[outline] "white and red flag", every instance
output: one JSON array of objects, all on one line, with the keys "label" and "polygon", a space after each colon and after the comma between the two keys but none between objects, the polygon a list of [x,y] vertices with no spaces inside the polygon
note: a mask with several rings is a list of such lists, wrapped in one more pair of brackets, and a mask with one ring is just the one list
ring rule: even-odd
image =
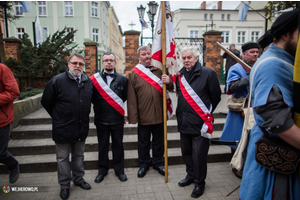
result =
[{"label": "white and red flag", "polygon": [[[172,16],[170,5],[169,1],[166,1],[165,4],[165,17],[164,15],[165,21],[165,28],[166,34],[165,32],[166,54],[166,68],[168,69],[169,75],[172,77],[174,84],[176,80],[176,76],[178,72],[178,68],[176,60],[175,49],[176,47],[174,35],[173,31]],[[152,65],[161,69],[162,69],[162,43],[165,41],[162,41],[162,13],[160,8],[159,11],[158,19],[156,27],[154,39],[152,47]]]}]

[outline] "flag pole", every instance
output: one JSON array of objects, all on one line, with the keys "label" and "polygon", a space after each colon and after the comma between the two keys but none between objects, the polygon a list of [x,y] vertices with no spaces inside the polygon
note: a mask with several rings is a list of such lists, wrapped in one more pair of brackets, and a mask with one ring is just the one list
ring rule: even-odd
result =
[{"label": "flag pole", "polygon": [[[165,183],[169,182],[168,181],[168,156],[167,137],[167,109],[166,88],[166,84],[163,84],[163,109],[164,127],[164,145],[165,163]],[[162,29],[162,73],[165,74],[166,74],[166,44],[165,17],[165,1],[161,1],[161,5]]]}]

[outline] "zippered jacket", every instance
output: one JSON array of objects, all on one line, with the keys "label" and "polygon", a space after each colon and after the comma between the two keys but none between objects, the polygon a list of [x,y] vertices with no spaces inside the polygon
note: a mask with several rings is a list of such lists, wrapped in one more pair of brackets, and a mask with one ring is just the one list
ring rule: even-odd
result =
[{"label": "zippered jacket", "polygon": [[13,74],[9,68],[3,64],[0,63],[0,127],[3,127],[8,125],[12,123],[14,119],[14,107],[13,103],[14,99],[18,98],[20,94],[17,82]]},{"label": "zippered jacket", "polygon": [[52,78],[47,84],[44,91],[41,101],[42,104],[52,118],[52,138],[55,142],[60,143],[69,143],[81,141],[85,140],[88,134],[89,130],[89,116],[91,107],[91,103],[93,91],[93,87],[91,79],[84,72],[81,76],[81,81],[79,85],[67,68],[66,72],[60,74]]}]

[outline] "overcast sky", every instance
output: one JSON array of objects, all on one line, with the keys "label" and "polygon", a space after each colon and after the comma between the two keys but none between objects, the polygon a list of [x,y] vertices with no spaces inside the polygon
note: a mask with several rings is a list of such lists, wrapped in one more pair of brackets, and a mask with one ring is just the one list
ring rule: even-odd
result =
[{"label": "overcast sky", "polygon": [[[137,9],[141,4],[145,7],[146,7],[144,18],[147,23],[149,20],[146,12],[149,10],[148,3],[150,1],[110,1],[111,6],[113,6],[116,13],[123,32],[126,31],[133,29],[134,30],[141,31],[141,27],[138,14]],[[171,10],[174,11],[180,8],[198,8],[202,5],[200,4],[204,1],[170,1]],[[222,5],[223,9],[235,9],[240,3],[240,1],[223,1]],[[214,5],[217,6],[217,1],[207,1],[206,4],[208,9],[211,9]],[[144,29],[143,34],[144,37],[151,37],[152,33],[150,29]],[[157,19],[158,11],[157,12],[155,16],[155,20]],[[130,25],[132,21],[134,25],[132,28]],[[160,1],[156,1],[159,5],[160,5]]]}]

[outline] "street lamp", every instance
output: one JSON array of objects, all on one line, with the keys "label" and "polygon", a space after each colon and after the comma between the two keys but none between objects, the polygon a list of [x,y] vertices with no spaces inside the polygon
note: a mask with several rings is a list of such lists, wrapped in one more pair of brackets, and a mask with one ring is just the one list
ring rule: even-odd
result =
[{"label": "street lamp", "polygon": [[137,7],[137,10],[140,18],[143,19],[144,18],[145,8],[145,6],[144,8],[141,4],[140,7]]},{"label": "street lamp", "polygon": [[156,15],[157,7],[158,9],[158,4],[154,1],[149,1],[148,5],[149,7],[149,11],[147,12],[149,20],[151,23],[152,36],[152,40],[153,40],[154,26],[154,16]]},{"label": "street lamp", "polygon": [[[139,6],[141,7],[137,7],[138,15],[139,13],[139,17],[142,21],[144,19],[144,15],[145,11],[146,8],[141,5]],[[143,35],[143,27],[142,27],[141,41],[141,45],[142,47]]]}]

